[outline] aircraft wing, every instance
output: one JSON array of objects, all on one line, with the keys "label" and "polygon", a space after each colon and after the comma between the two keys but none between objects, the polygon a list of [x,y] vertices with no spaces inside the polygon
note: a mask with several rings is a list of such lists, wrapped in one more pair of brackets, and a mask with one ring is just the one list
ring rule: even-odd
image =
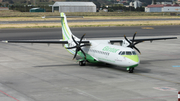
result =
[{"label": "aircraft wing", "polygon": [[[155,40],[162,40],[173,39],[177,39],[177,37],[165,37],[163,38],[152,38],[138,39],[134,39],[134,42],[138,42],[149,41],[151,42]],[[110,40],[110,43],[117,43],[115,42],[119,43],[117,42],[123,42],[123,40]],[[132,39],[129,40],[132,41]]]},{"label": "aircraft wing", "polygon": [[3,41],[1,42],[10,43],[39,43],[52,44],[68,44],[68,41],[52,41],[38,40],[6,40],[8,41]]},{"label": "aircraft wing", "polygon": [[[5,40],[7,41],[3,41],[1,42],[10,43],[39,43],[52,44],[68,44],[68,41],[54,41],[50,40],[52,41],[48,40]],[[83,41],[80,43],[91,43],[88,41]],[[78,40],[77,42],[79,42]]]},{"label": "aircraft wing", "polygon": [[[165,38],[152,38],[140,39],[134,39],[135,42],[137,42],[150,41],[151,42],[155,40],[162,40],[173,39],[177,39],[177,37],[167,37]],[[132,40],[131,39],[131,41],[132,41]]]}]

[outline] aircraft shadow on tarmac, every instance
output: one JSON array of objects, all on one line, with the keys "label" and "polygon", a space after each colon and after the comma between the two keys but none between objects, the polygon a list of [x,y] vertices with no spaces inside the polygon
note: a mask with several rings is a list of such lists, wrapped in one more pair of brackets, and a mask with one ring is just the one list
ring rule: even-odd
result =
[{"label": "aircraft shadow on tarmac", "polygon": [[141,60],[140,64],[151,64],[151,62],[166,61],[169,61],[180,60],[180,58],[175,58],[173,59],[159,59],[147,60]]},{"label": "aircraft shadow on tarmac", "polygon": [[[127,72],[126,68],[122,68],[118,66],[108,64],[102,63],[103,64],[98,63],[100,64],[95,64],[87,63],[86,66],[81,66],[79,67],[86,68],[90,68],[88,67],[99,70],[102,69],[109,69],[113,71],[114,70],[121,72]],[[56,65],[45,65],[33,66],[36,68],[45,68],[58,67],[56,68],[60,67],[65,66],[71,67],[74,66],[78,66],[78,64],[58,64]],[[151,69],[147,69],[140,66],[139,66],[135,69],[135,73],[148,73],[152,70]],[[137,69],[140,67],[142,69]]]},{"label": "aircraft shadow on tarmac", "polygon": [[75,66],[75,64],[60,64],[62,65],[58,64],[60,65],[45,65],[33,66],[36,68],[42,68],[55,67],[68,66]]},{"label": "aircraft shadow on tarmac", "polygon": [[[151,69],[143,68],[143,67],[147,65],[152,64],[152,62],[165,61],[167,61],[180,60],[180,58],[175,58],[173,59],[159,59],[147,60],[143,60],[141,61],[139,66],[136,68],[134,72],[137,73],[150,73],[151,71]],[[101,69],[106,68],[119,71],[122,72],[126,72],[128,71],[124,68],[123,68],[116,66],[108,64],[103,63],[95,64],[87,63],[86,66],[82,66],[85,67],[87,66],[88,68],[89,66],[94,69]],[[54,67],[69,66],[78,66],[78,64],[58,64],[56,65],[45,65],[33,66],[36,68],[45,68]]]}]

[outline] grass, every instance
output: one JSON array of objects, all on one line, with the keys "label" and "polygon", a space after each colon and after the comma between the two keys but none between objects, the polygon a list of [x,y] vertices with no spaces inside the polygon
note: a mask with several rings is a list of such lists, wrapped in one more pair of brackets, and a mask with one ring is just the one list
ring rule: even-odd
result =
[{"label": "grass", "polygon": [[[170,16],[170,13],[154,13],[136,12],[102,12],[88,13],[90,12],[83,13],[79,13],[75,12],[77,13],[66,13],[67,16],[84,16],[84,18],[69,18],[66,20],[74,20],[79,19],[77,20],[98,19],[161,19],[170,18],[168,19],[175,18],[180,18],[180,16]],[[113,26],[151,26],[170,25],[180,25],[180,21],[178,20],[176,21],[125,21],[107,22],[87,22],[89,23],[83,22],[73,22],[69,23],[69,26],[72,27],[94,27]],[[47,18],[43,19],[42,16],[58,16],[60,15],[59,12],[39,12],[35,13],[27,12],[21,12],[13,11],[9,10],[11,11],[0,11],[0,21],[33,21],[52,20],[60,20],[60,18]],[[61,27],[61,24],[59,23],[31,23],[29,24],[0,24],[0,28],[48,28]]]},{"label": "grass", "polygon": [[[164,16],[162,15],[166,16],[170,16],[170,13],[154,13],[138,12],[66,12],[66,15],[69,16]],[[9,10],[7,11],[0,11],[0,17],[40,17],[45,15],[46,16],[58,16],[60,15],[59,12],[21,12]],[[175,14],[177,14],[176,11]]]},{"label": "grass", "polygon": [[[180,18],[180,16],[170,16],[170,13],[155,13],[137,12],[93,12],[83,12],[85,13],[79,12],[66,12],[66,15],[69,16],[84,16],[84,18],[68,18],[68,20],[82,19],[156,19],[173,18]],[[7,11],[0,11],[0,21],[29,21],[46,20],[58,20],[61,18],[48,18],[42,19],[43,16],[60,16],[60,13],[58,12],[21,12],[9,10]],[[176,12],[175,14],[177,14]]]},{"label": "grass", "polygon": [[[141,22],[137,21],[123,21],[119,22],[121,21],[116,22],[118,21],[114,22],[90,22],[86,23],[82,22],[72,22],[67,24],[71,27],[103,27],[107,26],[105,27],[118,26],[158,26],[173,25],[180,25],[180,21],[178,20],[174,20],[176,21],[139,21]],[[61,24],[59,23],[31,23],[29,24],[1,24],[0,26],[1,30],[3,28],[50,28],[61,27]]]},{"label": "grass", "polygon": [[[180,17],[178,16],[84,16],[84,18],[67,18],[67,20],[87,20],[102,19],[168,19],[166,18],[171,19],[175,18],[180,19]],[[50,18],[34,17],[0,17],[0,21],[36,21],[51,20],[60,20],[60,18]]]}]

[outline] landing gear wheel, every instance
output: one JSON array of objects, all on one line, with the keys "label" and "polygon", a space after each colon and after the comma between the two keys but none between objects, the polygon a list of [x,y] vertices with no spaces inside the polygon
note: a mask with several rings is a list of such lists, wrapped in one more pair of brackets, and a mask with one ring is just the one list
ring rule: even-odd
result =
[{"label": "landing gear wheel", "polygon": [[86,65],[86,61],[79,61],[79,65],[81,66],[85,66]]},{"label": "landing gear wheel", "polygon": [[133,73],[134,69],[135,68],[129,68],[129,73]]}]

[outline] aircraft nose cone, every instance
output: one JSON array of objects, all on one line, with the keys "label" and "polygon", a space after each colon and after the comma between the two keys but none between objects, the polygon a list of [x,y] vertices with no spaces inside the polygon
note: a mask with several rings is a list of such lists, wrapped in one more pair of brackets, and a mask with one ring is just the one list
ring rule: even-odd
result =
[{"label": "aircraft nose cone", "polygon": [[124,55],[124,57],[125,57],[127,61],[126,62],[127,66],[125,67],[134,67],[138,66],[138,65],[140,61],[139,62],[139,57],[136,55]]}]

